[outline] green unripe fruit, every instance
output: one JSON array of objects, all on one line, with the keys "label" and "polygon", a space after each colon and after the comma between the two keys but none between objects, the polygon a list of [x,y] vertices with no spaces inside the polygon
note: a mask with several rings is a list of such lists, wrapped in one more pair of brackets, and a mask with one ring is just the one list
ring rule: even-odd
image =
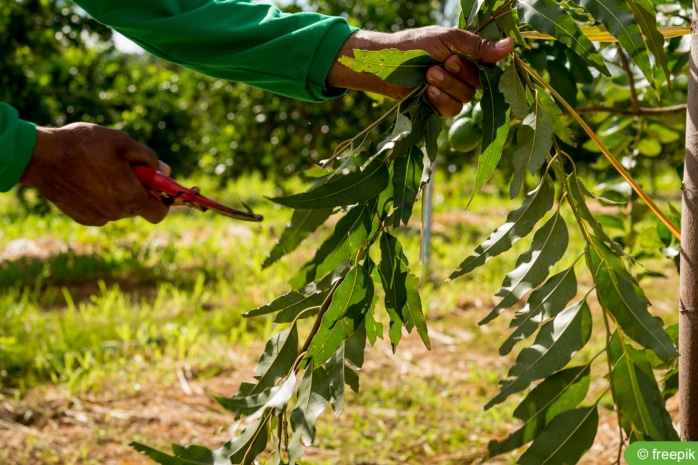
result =
[{"label": "green unripe fruit", "polygon": [[470,118],[461,118],[456,120],[449,130],[448,136],[451,147],[455,150],[461,152],[468,152],[474,149],[481,144],[482,136],[482,130],[474,120]]},{"label": "green unripe fruit", "polygon": [[475,123],[479,126],[483,125],[482,124],[483,118],[483,112],[481,107],[479,103],[478,103],[474,105],[473,106],[471,114],[471,117]]}]

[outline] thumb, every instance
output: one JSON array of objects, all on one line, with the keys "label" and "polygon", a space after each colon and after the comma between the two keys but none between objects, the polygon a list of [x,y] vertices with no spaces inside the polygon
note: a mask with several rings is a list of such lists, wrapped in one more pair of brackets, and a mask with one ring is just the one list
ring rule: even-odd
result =
[{"label": "thumb", "polygon": [[498,41],[492,41],[480,38],[473,35],[468,35],[453,48],[457,51],[477,62],[488,63],[494,63],[503,59],[513,51],[515,45],[513,39],[509,37],[504,38]]},{"label": "thumb", "polygon": [[135,165],[139,164],[148,166],[154,169],[160,169],[159,160],[156,152],[144,145],[139,143],[127,136],[121,140],[122,143],[119,152],[122,158],[131,165]]}]

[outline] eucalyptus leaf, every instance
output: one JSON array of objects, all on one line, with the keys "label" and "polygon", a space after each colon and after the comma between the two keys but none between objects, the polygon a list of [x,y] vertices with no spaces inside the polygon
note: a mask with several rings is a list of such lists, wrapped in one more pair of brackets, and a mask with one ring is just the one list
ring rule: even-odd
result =
[{"label": "eucalyptus leaf", "polygon": [[581,180],[577,177],[575,173],[571,173],[567,178],[566,184],[571,204],[579,217],[588,223],[595,237],[600,240],[618,256],[626,255],[621,246],[608,236],[602,226],[598,221],[595,215],[590,211],[586,201],[586,197],[597,198],[586,188]]},{"label": "eucalyptus leaf", "polygon": [[483,89],[483,94],[480,104],[483,114],[482,129],[483,127],[482,150],[478,160],[478,164],[475,182],[468,201],[467,206],[471,203],[476,194],[480,191],[491,177],[499,163],[509,130],[509,116],[510,110],[508,105],[499,89],[500,78],[503,72],[498,66],[489,66],[480,69],[479,74]]},{"label": "eucalyptus leaf", "polygon": [[262,264],[263,269],[267,268],[284,256],[297,248],[299,244],[327,220],[334,210],[330,209],[306,209],[294,210],[291,220],[286,226],[277,244],[274,246],[269,255]]},{"label": "eucalyptus leaf", "polygon": [[230,465],[231,462],[226,458],[222,456],[218,462],[213,456],[213,452],[209,450],[209,457],[201,456],[200,458],[194,459],[170,456],[158,450],[137,442],[133,442],[129,445],[137,451],[146,456],[150,459],[162,465]]},{"label": "eucalyptus leaf", "polygon": [[337,222],[330,237],[325,240],[316,252],[312,260],[303,265],[300,271],[291,281],[292,288],[299,289],[305,287],[308,283],[322,278],[348,261],[355,255],[357,250],[364,244],[378,226],[374,213],[376,201],[372,200],[366,203],[360,204],[350,208],[344,216]]},{"label": "eucalyptus leaf", "polygon": [[425,346],[429,349],[431,347],[419,292],[419,281],[410,271],[408,262],[400,242],[393,236],[384,232],[381,236],[380,240],[381,260],[379,269],[382,283],[385,293],[385,306],[391,316],[390,327],[391,340],[394,352],[400,339],[402,325],[410,333],[415,327]]},{"label": "eucalyptus leaf", "polygon": [[665,362],[678,355],[675,346],[664,329],[660,320],[653,317],[648,310],[649,302],[634,278],[630,275],[620,257],[616,255],[602,242],[591,235],[591,243],[589,247],[587,256],[590,268],[594,274],[598,298],[602,308],[612,316],[620,329],[644,347],[653,351]]},{"label": "eucalyptus leaf", "polygon": [[522,465],[545,465],[576,464],[584,454],[592,445],[596,436],[599,421],[597,407],[593,406],[580,408],[564,412],[556,416],[519,459],[518,463]]},{"label": "eucalyptus leaf", "polygon": [[526,422],[523,426],[502,441],[491,441],[488,445],[488,458],[514,450],[533,440],[557,415],[575,408],[583,401],[589,389],[590,383],[590,367],[586,366],[569,368],[558,372],[545,379],[532,390],[519,405],[514,412],[515,417]]},{"label": "eucalyptus leaf", "polygon": [[238,415],[248,415],[253,413],[269,399],[272,393],[271,388],[276,387],[277,383],[288,376],[292,369],[298,356],[298,333],[295,325],[289,329],[280,332],[269,340],[261,357],[255,369],[257,383],[242,383],[238,393],[230,398],[217,397],[217,401],[225,408],[234,412]]},{"label": "eucalyptus leaf", "polygon": [[521,0],[516,3],[517,12],[521,20],[540,32],[554,37],[583,59],[587,63],[606,75],[611,76],[603,60],[591,41],[585,35],[576,23],[555,0]]},{"label": "eucalyptus leaf", "polygon": [[392,181],[393,185],[395,215],[393,227],[398,227],[402,224],[407,224],[412,214],[413,207],[419,193],[421,185],[424,167],[424,154],[419,147],[413,146],[406,156],[396,159],[393,164],[394,173]]},{"label": "eucalyptus leaf", "polygon": [[635,349],[624,342],[619,333],[615,332],[611,338],[609,352],[613,368],[611,376],[613,395],[621,417],[621,422],[626,428],[626,433],[646,441],[678,441],[679,437],[672,425],[672,421],[666,409],[665,403],[648,359],[646,352]]},{"label": "eucalyptus leaf", "polygon": [[460,264],[458,269],[452,273],[449,279],[454,279],[470,272],[490,259],[503,253],[510,249],[516,242],[530,233],[538,222],[549,212],[554,202],[555,190],[549,177],[545,175],[538,186],[526,196],[521,207],[509,213],[504,224],[491,233],[487,240],[476,247],[475,251]]},{"label": "eucalyptus leaf", "polygon": [[509,396],[526,388],[534,381],[547,377],[556,371],[564,367],[571,359],[572,355],[586,345],[590,337],[592,324],[591,313],[586,301],[581,301],[569,307],[560,313],[551,321],[542,326],[533,344],[521,351],[517,357],[515,365],[509,370],[509,376],[515,378],[505,382],[499,394],[486,404],[486,410],[503,401]]},{"label": "eucalyptus leaf", "polygon": [[426,70],[432,66],[441,62],[422,50],[408,50],[388,49],[377,51],[360,50],[355,49],[353,58],[348,56],[340,57],[339,62],[354,71],[375,75],[389,83],[406,87],[416,87],[426,83]]},{"label": "eucalyptus leaf", "polygon": [[[647,47],[641,30],[636,18],[626,0],[580,0],[580,5],[592,14],[595,19],[603,24],[610,33],[614,36],[629,55],[632,61],[636,64],[652,87],[656,87],[654,76]],[[642,23],[646,22],[641,18]]]},{"label": "eucalyptus leaf", "polygon": [[564,255],[569,242],[569,234],[563,216],[557,211],[535,234],[530,248],[517,259],[516,268],[506,275],[502,286],[496,295],[503,298],[498,304],[479,324],[486,324],[498,316],[504,310],[519,302],[527,292],[541,284],[547,277],[551,269]]},{"label": "eucalyptus leaf", "polygon": [[285,197],[271,198],[271,200],[282,205],[296,209],[325,209],[343,206],[348,206],[374,198],[379,195],[389,182],[389,175],[388,168],[382,160],[375,158],[361,170],[342,175],[335,180],[321,185],[310,191]]},{"label": "eucalyptus leaf", "polygon": [[554,133],[560,140],[573,147],[576,145],[571,131],[568,126],[568,118],[561,110],[553,98],[540,86],[535,86],[535,92],[537,104],[539,105],[541,111],[546,113],[549,116],[545,119],[549,119],[552,123]]},{"label": "eucalyptus leaf", "polygon": [[328,407],[330,396],[330,382],[325,370],[321,367],[312,370],[312,365],[306,371],[297,390],[297,403],[290,416],[290,421],[293,432],[289,444],[289,464],[294,465],[303,454],[303,446],[310,446],[314,442],[316,431],[316,422],[320,415]]},{"label": "eucalyptus leaf", "polygon": [[510,197],[513,198],[519,195],[527,172],[534,173],[542,166],[552,146],[553,138],[553,123],[548,113],[543,110],[536,99],[533,107],[533,111],[524,118],[517,132],[517,148],[513,155],[512,163],[514,171],[510,189]]},{"label": "eucalyptus leaf", "polygon": [[529,112],[530,108],[528,95],[515,66],[509,66],[504,71],[500,80],[499,89],[505,100],[510,105],[511,111],[511,118],[517,120],[523,120]]},{"label": "eucalyptus leaf", "polygon": [[[275,320],[277,323],[293,321],[300,313],[309,308],[321,305],[327,296],[327,292],[317,292],[309,295],[305,295],[296,291],[291,291],[277,298],[272,302],[263,306],[247,311],[242,316],[247,318],[259,316],[272,313],[279,312]],[[309,311],[305,318],[312,315]]]},{"label": "eucalyptus leaf", "polygon": [[307,358],[312,359],[317,367],[327,361],[341,346],[348,338],[363,326],[366,313],[373,304],[374,285],[368,272],[362,265],[356,265],[349,272],[335,292],[332,302],[322,318],[319,329],[312,339],[307,351]]},{"label": "eucalyptus leaf", "polygon": [[502,356],[511,352],[515,344],[525,339],[535,332],[541,322],[553,317],[563,310],[568,303],[577,295],[577,278],[574,271],[574,267],[570,267],[548,279],[544,285],[532,292],[525,307],[517,313],[510,326],[516,328],[502,345],[499,351]]}]

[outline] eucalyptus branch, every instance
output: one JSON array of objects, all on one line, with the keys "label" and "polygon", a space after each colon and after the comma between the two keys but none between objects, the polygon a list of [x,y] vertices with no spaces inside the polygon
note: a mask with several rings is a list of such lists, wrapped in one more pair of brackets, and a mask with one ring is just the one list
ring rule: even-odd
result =
[{"label": "eucalyptus branch", "polygon": [[369,133],[378,127],[389,117],[400,110],[400,108],[404,102],[413,97],[419,95],[425,91],[428,86],[424,85],[411,90],[411,92],[401,99],[387,111],[367,127],[361,131],[355,136],[341,143],[335,150],[332,156],[326,160],[322,161],[320,165],[323,169],[330,165],[346,151],[353,147],[357,141],[365,139]]},{"label": "eucalyptus branch", "polygon": [[657,116],[673,114],[684,114],[687,110],[687,104],[677,104],[677,105],[658,107],[639,107],[631,109],[618,108],[614,107],[596,106],[584,107],[576,108],[575,110],[578,114],[597,113],[601,112],[629,116]]},{"label": "eucalyptus branch", "polygon": [[635,86],[635,82],[629,61],[626,56],[624,51],[620,44],[616,44],[617,51],[620,59],[622,68],[627,76],[631,97],[631,101],[633,112],[637,113],[639,107],[637,91]]},{"label": "eucalyptus branch", "polygon": [[488,25],[497,19],[509,13],[509,11],[504,11],[512,6],[512,4],[517,0],[510,0],[492,14],[493,15],[481,25],[474,31],[473,30],[474,34],[477,34]]},{"label": "eucalyptus branch", "polygon": [[312,329],[311,330],[302,348],[299,353],[303,354],[307,352],[314,337],[317,333],[320,328],[322,322],[322,318],[329,308],[331,304],[334,295],[339,285],[343,282],[344,278],[342,278],[337,280],[334,284],[327,297],[320,308]]},{"label": "eucalyptus branch", "polygon": [[[253,444],[255,443],[262,429],[267,427],[266,424],[270,421],[272,417],[273,409],[270,409],[265,418],[260,420],[260,425],[254,435],[252,443]],[[253,447],[249,447],[240,463],[243,464],[247,463],[250,457],[249,455]]]},{"label": "eucalyptus branch", "polygon": [[531,67],[516,55],[513,56],[520,67],[524,69],[532,76],[556,98],[565,108],[594,142],[614,168],[632,188],[676,238],[680,240],[680,230],[669,219],[648,195],[643,190],[630,174],[612,154],[595,133],[564,98],[544,79]]}]

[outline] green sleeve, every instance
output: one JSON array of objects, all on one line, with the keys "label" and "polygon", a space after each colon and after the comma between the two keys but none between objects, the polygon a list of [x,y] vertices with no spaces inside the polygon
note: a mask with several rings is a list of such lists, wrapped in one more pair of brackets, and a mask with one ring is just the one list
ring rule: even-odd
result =
[{"label": "green sleeve", "polygon": [[31,123],[19,119],[17,110],[5,103],[0,102],[0,192],[7,192],[17,183],[24,172],[28,164],[35,146],[37,135],[36,127]]},{"label": "green sleeve", "polygon": [[305,12],[292,14],[283,12],[270,5],[238,0],[75,0],[96,20],[112,27],[158,57],[215,77],[249,84],[279,94],[307,101],[320,101],[342,94],[344,90],[328,88],[325,83],[327,75],[343,44],[356,29],[348,25],[346,19]]}]

